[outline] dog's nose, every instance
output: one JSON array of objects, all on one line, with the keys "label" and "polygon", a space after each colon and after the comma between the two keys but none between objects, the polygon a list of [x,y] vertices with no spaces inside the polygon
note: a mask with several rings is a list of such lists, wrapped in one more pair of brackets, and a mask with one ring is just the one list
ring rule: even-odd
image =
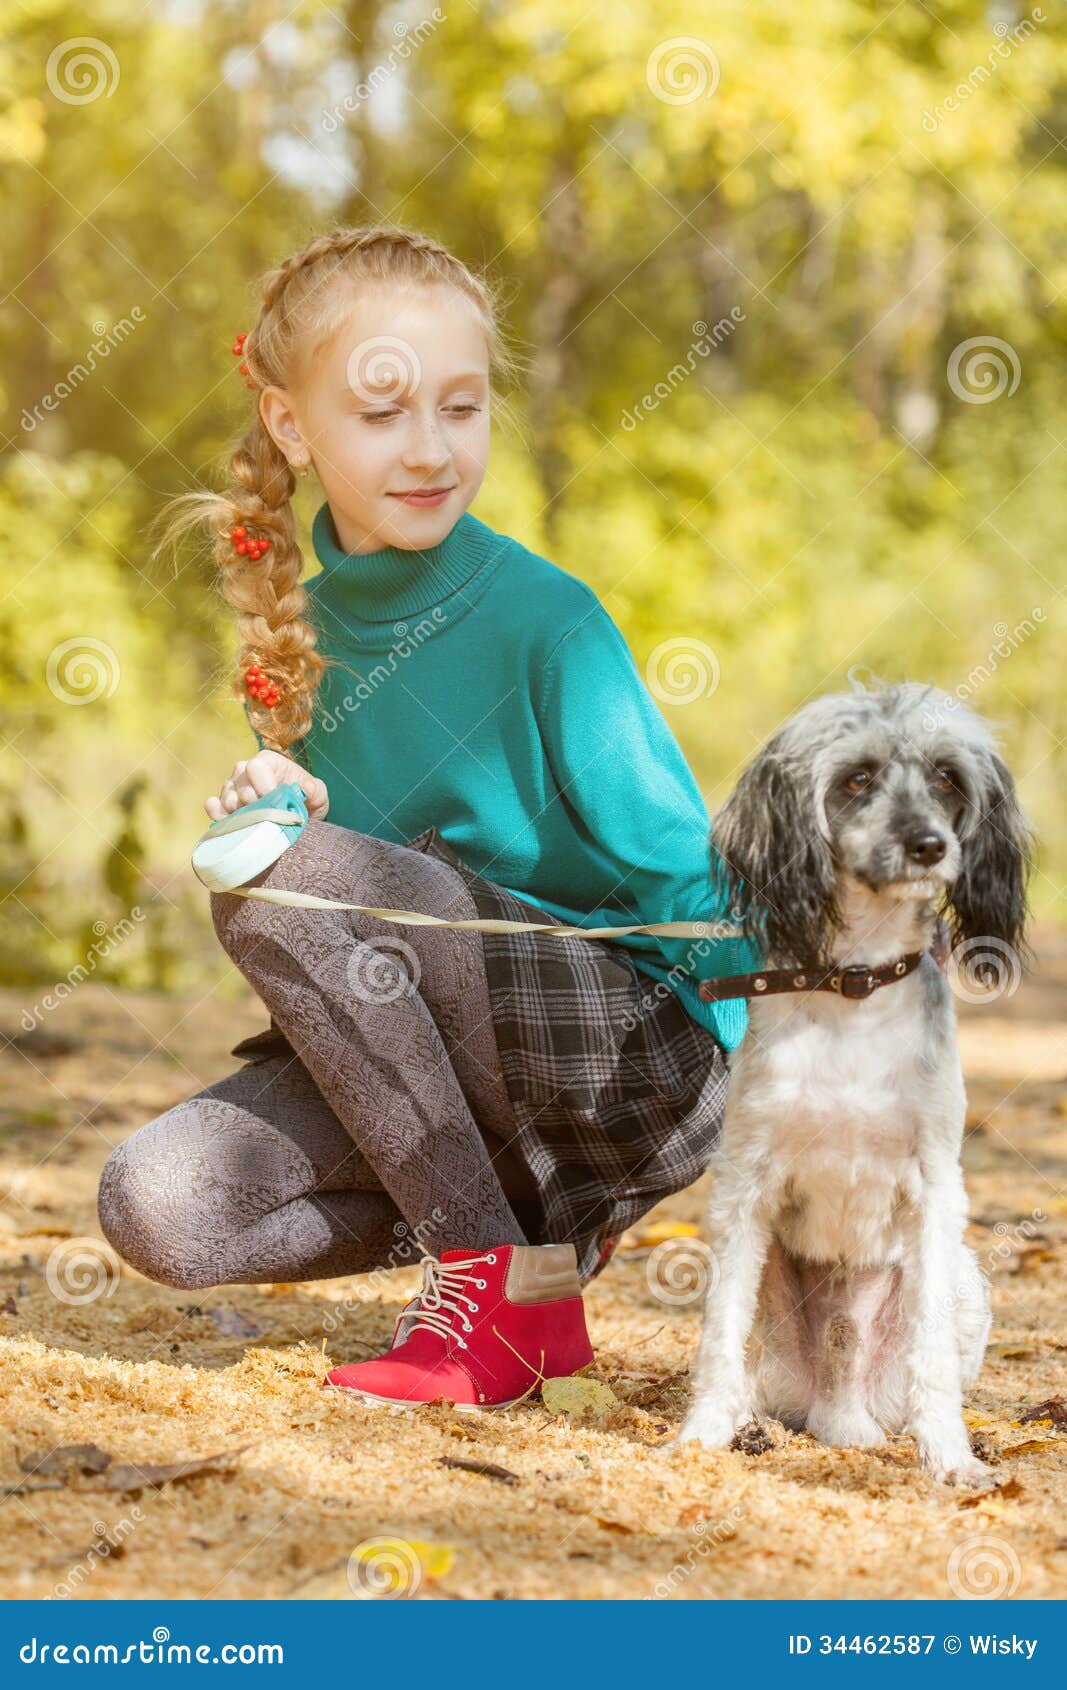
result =
[{"label": "dog's nose", "polygon": [[923,866],[930,866],[941,860],[946,851],[946,841],[942,835],[930,832],[910,836],[904,843],[905,852],[911,860]]}]

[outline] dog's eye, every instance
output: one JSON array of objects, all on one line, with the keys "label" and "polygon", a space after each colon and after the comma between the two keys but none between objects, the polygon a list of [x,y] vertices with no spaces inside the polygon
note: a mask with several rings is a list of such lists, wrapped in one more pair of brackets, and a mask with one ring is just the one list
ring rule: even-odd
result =
[{"label": "dog's eye", "polygon": [[946,766],[942,766],[935,769],[934,774],[934,784],[941,791],[951,791],[957,786],[957,778],[954,770]]},{"label": "dog's eye", "polygon": [[848,775],[845,782],[846,790],[854,794],[862,791],[869,787],[873,778],[872,770],[866,769],[857,769]]}]

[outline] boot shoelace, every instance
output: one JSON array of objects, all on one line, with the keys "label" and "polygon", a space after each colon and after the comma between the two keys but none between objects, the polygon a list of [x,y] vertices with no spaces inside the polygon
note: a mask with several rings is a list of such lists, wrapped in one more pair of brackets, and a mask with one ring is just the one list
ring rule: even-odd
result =
[{"label": "boot shoelace", "polygon": [[471,1277],[470,1268],[480,1261],[495,1263],[495,1253],[443,1264],[431,1256],[423,1260],[423,1285],[418,1298],[418,1317],[406,1335],[411,1338],[418,1329],[429,1330],[444,1338],[453,1337],[460,1348],[467,1349],[466,1340],[457,1334],[452,1323],[457,1315],[464,1330],[469,1333],[473,1327],[454,1298],[466,1303],[470,1313],[478,1312],[479,1305],[466,1294],[463,1288],[468,1283],[479,1289],[486,1289],[488,1281]]}]

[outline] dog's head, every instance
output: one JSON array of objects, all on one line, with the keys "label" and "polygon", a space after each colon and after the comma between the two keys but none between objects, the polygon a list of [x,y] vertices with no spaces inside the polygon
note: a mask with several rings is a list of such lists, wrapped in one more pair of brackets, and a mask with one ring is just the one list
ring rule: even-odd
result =
[{"label": "dog's head", "polygon": [[886,899],[934,901],[948,918],[952,945],[988,937],[1022,957],[1032,840],[1016,798],[1014,784],[986,723],[951,697],[927,685],[907,683],[817,698],[790,718],[746,770],[713,824],[712,841],[719,890],[748,934],[787,967],[826,961],[828,943],[841,924],[840,891],[845,873]]}]

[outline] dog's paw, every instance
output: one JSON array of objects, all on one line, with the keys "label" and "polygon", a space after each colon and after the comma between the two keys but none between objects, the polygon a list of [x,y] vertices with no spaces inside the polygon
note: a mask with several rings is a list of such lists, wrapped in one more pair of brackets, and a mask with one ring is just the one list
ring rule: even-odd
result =
[{"label": "dog's paw", "polygon": [[962,1449],[956,1448],[941,1450],[934,1448],[923,1449],[921,1456],[921,1465],[936,1481],[965,1489],[980,1489],[996,1484],[997,1476],[992,1468],[971,1451],[967,1444]]},{"label": "dog's paw", "polygon": [[968,1490],[980,1490],[997,1485],[997,1476],[992,1468],[977,1457],[972,1455],[965,1461],[953,1465],[939,1475],[943,1482]]},{"label": "dog's paw", "polygon": [[727,1448],[731,1443],[739,1425],[747,1422],[748,1415],[735,1416],[713,1405],[704,1406],[697,1404],[690,1411],[673,1442],[672,1448],[691,1442],[698,1443],[707,1448]]}]

